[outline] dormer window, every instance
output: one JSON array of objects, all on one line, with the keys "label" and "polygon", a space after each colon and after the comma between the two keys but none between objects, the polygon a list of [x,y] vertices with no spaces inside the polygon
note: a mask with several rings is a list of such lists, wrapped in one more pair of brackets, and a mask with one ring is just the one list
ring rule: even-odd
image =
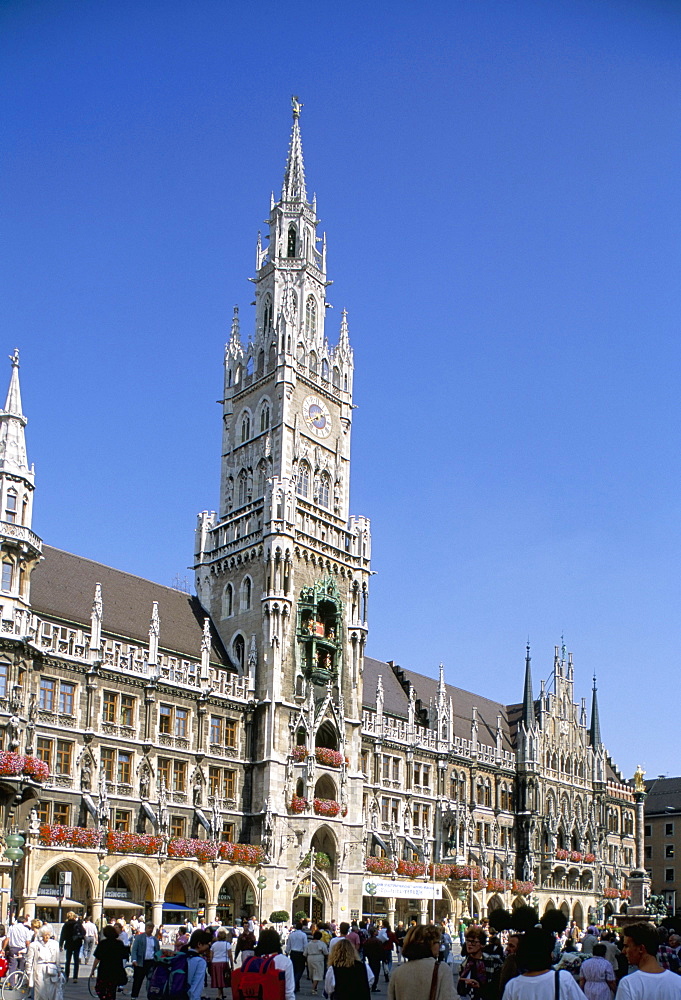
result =
[{"label": "dormer window", "polygon": [[297,236],[295,226],[290,226],[288,230],[287,255],[288,258],[296,258],[296,248]]}]

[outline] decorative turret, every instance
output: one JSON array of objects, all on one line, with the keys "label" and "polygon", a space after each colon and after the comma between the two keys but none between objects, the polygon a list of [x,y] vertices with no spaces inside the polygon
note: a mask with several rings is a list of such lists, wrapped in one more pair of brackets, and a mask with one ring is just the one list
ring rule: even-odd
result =
[{"label": "decorative turret", "polygon": [[602,745],[600,723],[597,696],[596,676],[594,674],[593,681],[592,701],[591,712],[591,720],[589,730],[590,744],[596,752]]},{"label": "decorative turret", "polygon": [[302,146],[299,123],[300,113],[302,106],[297,97],[293,96],[292,103],[293,122],[282,192],[282,202],[307,202]]},{"label": "decorative turret", "polygon": [[525,673],[522,720],[527,728],[535,723],[534,705],[531,667],[530,646],[528,641],[526,648]]},{"label": "decorative turret", "polygon": [[[26,418],[23,414],[19,378],[19,353],[16,349],[11,357],[12,371],[4,410],[0,412],[0,547],[2,555],[0,586],[1,617],[4,631],[26,631],[28,627],[28,610],[30,603],[30,574],[41,558],[42,542],[31,530],[34,483],[34,468],[28,466],[25,438]],[[13,629],[5,623],[14,622]]]}]

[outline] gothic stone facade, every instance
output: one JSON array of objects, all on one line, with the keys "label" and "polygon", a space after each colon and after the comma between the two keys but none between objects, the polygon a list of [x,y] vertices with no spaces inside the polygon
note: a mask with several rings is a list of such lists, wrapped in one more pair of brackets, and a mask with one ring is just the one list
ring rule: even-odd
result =
[{"label": "gothic stone facade", "polygon": [[[317,235],[316,200],[307,198],[297,103],[280,200],[270,200],[268,247],[257,237],[254,327],[244,345],[236,309],[224,360],[223,438],[219,510],[200,514],[195,532],[195,598],[49,547],[32,532],[33,471],[27,461],[16,355],[0,427],[1,580],[0,720],[5,736],[0,790],[4,823],[27,833],[25,856],[15,869],[15,890],[23,910],[55,917],[60,870],[72,872],[71,897],[97,914],[145,906],[157,923],[200,911],[230,921],[246,913],[304,909],[341,920],[375,908],[393,919],[426,912],[428,904],[389,896],[372,901],[362,895],[367,854],[390,866],[428,861],[479,866],[474,879],[447,882],[436,912],[453,914],[521,901],[533,889],[539,902],[559,906],[582,922],[591,908],[618,908],[634,846],[632,793],[602,747],[595,692],[590,726],[573,697],[573,664],[557,651],[550,685],[534,700],[528,650],[523,703],[510,707],[415,673],[365,656],[371,548],[369,521],[349,514],[350,440],[354,368],[345,311],[335,347],[326,334],[326,237]],[[50,768],[45,779],[33,757]]]}]

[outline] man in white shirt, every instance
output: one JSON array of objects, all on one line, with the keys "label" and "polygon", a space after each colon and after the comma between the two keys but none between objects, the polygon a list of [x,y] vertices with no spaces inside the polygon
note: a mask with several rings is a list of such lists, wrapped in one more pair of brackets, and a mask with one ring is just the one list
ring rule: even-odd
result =
[{"label": "man in white shirt", "polygon": [[82,956],[84,964],[87,964],[98,941],[98,935],[96,926],[92,921],[89,914],[83,924],[83,929],[85,933]]},{"label": "man in white shirt", "polygon": [[656,927],[650,923],[641,922],[624,928],[624,953],[631,965],[638,966],[638,970],[626,976],[620,981],[617,992],[618,1000],[681,1000],[681,976],[662,968],[655,957],[660,943]]},{"label": "man in white shirt", "polygon": [[23,969],[28,942],[32,939],[33,933],[30,927],[27,915],[23,915],[10,926],[8,933],[8,943],[9,957],[8,974],[14,971],[18,968]]},{"label": "man in white shirt", "polygon": [[293,965],[295,984],[295,990],[297,993],[300,987],[300,982],[305,966],[304,952],[308,942],[307,936],[302,928],[302,922],[298,921],[295,929],[290,932],[286,944],[286,953],[290,958]]}]

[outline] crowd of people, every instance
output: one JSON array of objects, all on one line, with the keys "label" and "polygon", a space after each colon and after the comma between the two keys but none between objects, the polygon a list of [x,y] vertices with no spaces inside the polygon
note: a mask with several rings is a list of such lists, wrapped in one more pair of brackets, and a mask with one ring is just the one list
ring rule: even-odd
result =
[{"label": "crowd of people", "polygon": [[589,926],[583,934],[574,923],[560,932],[541,925],[498,933],[492,927],[474,924],[462,927],[461,957],[454,955],[452,926],[449,922],[390,926],[387,920],[318,923],[302,919],[286,930],[247,918],[234,928],[215,923],[163,928],[139,918],[112,920],[99,932],[92,921],[69,912],[57,939],[51,924],[19,917],[7,930],[0,924],[0,954],[7,956],[8,972],[24,967],[29,979],[30,1000],[62,1000],[64,981],[78,981],[81,966],[90,964],[99,1000],[113,1000],[128,981],[127,967],[132,967],[131,1000],[138,1000],[145,983],[148,989],[158,965],[172,954],[186,954],[187,1000],[201,1000],[206,985],[217,990],[217,1000],[225,1000],[234,975],[261,968],[256,960],[268,955],[281,980],[282,1000],[294,1000],[306,973],[314,996],[317,992],[332,1000],[369,1000],[384,979],[389,1000],[452,1000],[456,996],[480,1000],[613,1000],[681,1000],[681,935],[647,923],[628,925],[621,933]]}]

